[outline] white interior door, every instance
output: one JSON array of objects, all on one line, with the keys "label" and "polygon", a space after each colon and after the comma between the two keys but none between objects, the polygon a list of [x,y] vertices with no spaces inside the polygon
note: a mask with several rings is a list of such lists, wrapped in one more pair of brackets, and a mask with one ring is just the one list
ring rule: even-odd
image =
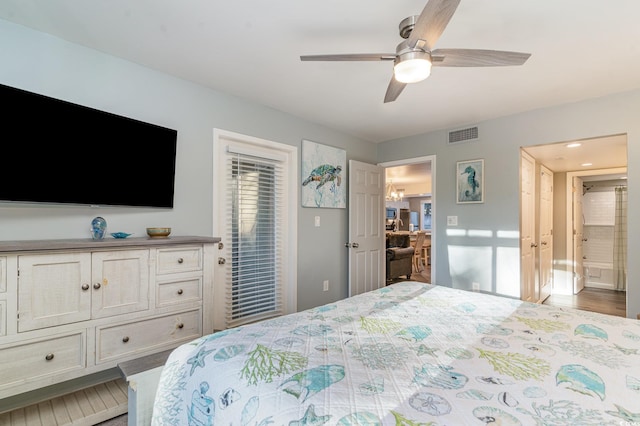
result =
[{"label": "white interior door", "polygon": [[384,287],[386,283],[385,276],[385,264],[384,217],[385,176],[383,167],[366,163],[350,160],[349,165],[349,240],[346,244],[349,258],[349,296],[351,296]]},{"label": "white interior door", "polygon": [[521,272],[521,300],[535,302],[535,259],[535,192],[535,160],[529,155],[522,150],[520,170],[521,176],[520,182],[521,190],[520,234]]},{"label": "white interior door", "polygon": [[542,165],[540,169],[539,224],[539,283],[540,287],[538,300],[542,302],[551,294],[553,286],[553,184],[553,173],[547,168]]},{"label": "white interior door", "polygon": [[576,294],[584,288],[583,248],[584,236],[583,198],[583,179],[574,175],[572,186],[572,196],[573,200],[572,204],[573,238],[573,293]]}]

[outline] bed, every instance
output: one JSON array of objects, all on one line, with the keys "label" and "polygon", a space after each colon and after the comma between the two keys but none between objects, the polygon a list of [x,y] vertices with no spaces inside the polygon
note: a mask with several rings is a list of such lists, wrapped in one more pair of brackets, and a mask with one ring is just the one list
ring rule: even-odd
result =
[{"label": "bed", "polygon": [[498,296],[407,281],[309,310],[205,336],[174,350],[163,368],[154,403],[152,425],[471,425],[477,424],[524,425],[607,425],[640,424],[640,321],[584,311],[534,304]]}]

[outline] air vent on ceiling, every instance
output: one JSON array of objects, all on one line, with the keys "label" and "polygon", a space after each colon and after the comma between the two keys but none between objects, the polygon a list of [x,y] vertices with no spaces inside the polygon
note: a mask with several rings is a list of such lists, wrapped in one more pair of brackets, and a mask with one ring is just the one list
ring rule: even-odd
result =
[{"label": "air vent on ceiling", "polygon": [[463,129],[453,130],[448,133],[448,143],[451,144],[465,142],[478,141],[478,126],[473,127],[465,128]]}]

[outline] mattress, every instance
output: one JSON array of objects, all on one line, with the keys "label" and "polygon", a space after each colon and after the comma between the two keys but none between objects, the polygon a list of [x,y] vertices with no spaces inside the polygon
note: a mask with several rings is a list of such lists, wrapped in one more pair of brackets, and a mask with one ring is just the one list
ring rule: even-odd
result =
[{"label": "mattress", "polygon": [[617,425],[640,421],[640,321],[584,311],[540,305],[502,297],[409,281],[403,282],[309,310],[205,336],[174,349],[163,369],[154,403],[152,424],[159,425],[472,425],[481,423],[507,425]]}]

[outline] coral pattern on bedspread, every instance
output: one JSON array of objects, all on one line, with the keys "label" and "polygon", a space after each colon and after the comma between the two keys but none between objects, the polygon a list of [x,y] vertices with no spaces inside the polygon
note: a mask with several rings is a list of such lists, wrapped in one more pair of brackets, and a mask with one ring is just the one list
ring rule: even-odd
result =
[{"label": "coral pattern on bedspread", "polygon": [[403,282],[313,309],[205,336],[174,350],[163,369],[154,405],[152,424],[157,425],[385,425],[470,425],[488,423],[507,425],[640,425],[640,321],[589,312],[529,303],[513,299],[414,282]]}]

